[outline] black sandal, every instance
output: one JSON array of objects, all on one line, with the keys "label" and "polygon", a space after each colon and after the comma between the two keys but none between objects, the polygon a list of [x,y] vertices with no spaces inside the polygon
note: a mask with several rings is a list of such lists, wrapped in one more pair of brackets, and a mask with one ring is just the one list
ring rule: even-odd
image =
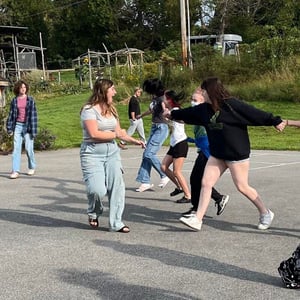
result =
[{"label": "black sandal", "polygon": [[95,229],[98,228],[99,225],[98,218],[94,219],[91,217],[89,217],[88,220],[91,227]]},{"label": "black sandal", "polygon": [[129,227],[127,226],[123,226],[122,228],[117,231],[118,232],[125,233],[129,233],[130,231]]},{"label": "black sandal", "polygon": [[170,193],[170,196],[175,196],[181,193],[183,193],[183,190],[177,188],[176,187],[174,191]]}]

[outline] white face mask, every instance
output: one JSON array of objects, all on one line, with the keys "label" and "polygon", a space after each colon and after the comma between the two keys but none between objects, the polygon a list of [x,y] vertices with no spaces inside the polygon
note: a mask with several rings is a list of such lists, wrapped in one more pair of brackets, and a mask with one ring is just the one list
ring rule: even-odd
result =
[{"label": "white face mask", "polygon": [[199,102],[191,101],[191,105],[192,107],[196,106],[200,104]]}]

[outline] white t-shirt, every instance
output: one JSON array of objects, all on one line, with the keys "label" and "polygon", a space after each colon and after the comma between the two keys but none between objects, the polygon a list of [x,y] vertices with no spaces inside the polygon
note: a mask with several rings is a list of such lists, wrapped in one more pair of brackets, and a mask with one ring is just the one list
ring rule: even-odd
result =
[{"label": "white t-shirt", "polygon": [[[170,139],[170,146],[174,147],[176,144],[182,141],[187,139],[187,136],[185,132],[185,124],[177,121],[172,121],[171,125],[172,127],[172,129]],[[172,110],[178,109],[180,108],[175,108]]]}]

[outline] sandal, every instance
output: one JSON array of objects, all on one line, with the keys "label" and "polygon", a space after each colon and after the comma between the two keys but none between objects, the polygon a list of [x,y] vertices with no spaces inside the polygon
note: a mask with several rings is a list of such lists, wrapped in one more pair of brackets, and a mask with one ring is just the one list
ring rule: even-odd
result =
[{"label": "sandal", "polygon": [[88,220],[91,227],[95,229],[99,226],[98,218],[94,219],[91,217],[89,217]]},{"label": "sandal", "polygon": [[125,233],[129,233],[130,231],[129,227],[127,226],[123,226],[122,228],[117,231],[118,232]]},{"label": "sandal", "polygon": [[175,188],[175,190],[169,194],[171,195],[169,196],[175,196],[181,193],[183,193],[183,190],[179,189],[180,188]]}]

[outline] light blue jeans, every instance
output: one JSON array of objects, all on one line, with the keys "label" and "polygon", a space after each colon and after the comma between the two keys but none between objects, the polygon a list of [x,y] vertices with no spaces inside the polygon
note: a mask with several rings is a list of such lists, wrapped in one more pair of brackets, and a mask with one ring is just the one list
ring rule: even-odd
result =
[{"label": "light blue jeans", "polygon": [[28,169],[35,169],[36,165],[34,153],[34,140],[28,132],[27,134],[27,128],[25,123],[23,123],[17,122],[15,127],[14,134],[14,147],[12,155],[12,171],[15,172],[20,172],[21,160],[21,156],[22,150],[23,138],[25,141],[25,148],[28,161]]},{"label": "light blue jeans", "polygon": [[98,218],[103,212],[103,199],[106,195],[108,196],[109,210],[109,226],[111,231],[118,231],[125,225],[122,221],[122,216],[125,204],[125,185],[123,179],[123,174],[121,162],[120,149],[114,141],[110,143],[88,143],[84,142],[81,144],[80,153],[81,167],[86,187],[88,202],[88,207],[87,212],[90,217],[94,219]]},{"label": "light blue jeans", "polygon": [[148,140],[146,149],[144,151],[141,166],[140,166],[136,180],[141,183],[150,183],[150,176],[152,166],[158,173],[161,178],[167,177],[165,173],[161,171],[161,163],[158,158],[157,155],[167,137],[169,132],[168,125],[163,123],[156,123],[152,124],[150,135]]}]

